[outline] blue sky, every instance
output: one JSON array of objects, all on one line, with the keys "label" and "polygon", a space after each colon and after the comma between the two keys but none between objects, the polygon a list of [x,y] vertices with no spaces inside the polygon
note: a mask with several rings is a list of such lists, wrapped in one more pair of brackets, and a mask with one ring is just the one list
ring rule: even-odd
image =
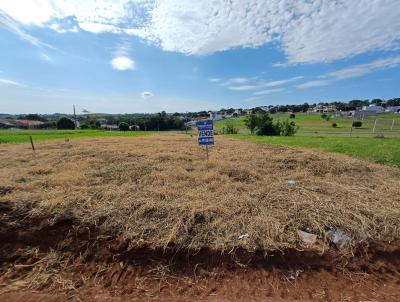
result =
[{"label": "blue sky", "polygon": [[140,112],[177,111],[181,112],[235,107],[250,108],[262,105],[361,99],[400,97],[400,1],[394,0],[335,1],[331,0],[268,0],[210,0],[200,1],[178,0],[100,0],[96,1],[60,0],[0,0],[0,113],[39,113],[70,112],[73,104],[81,111],[117,113]]}]

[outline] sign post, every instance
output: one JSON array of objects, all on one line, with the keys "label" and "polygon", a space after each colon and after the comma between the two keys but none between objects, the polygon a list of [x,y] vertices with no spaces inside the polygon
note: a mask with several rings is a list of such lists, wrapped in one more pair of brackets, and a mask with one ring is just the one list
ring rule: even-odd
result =
[{"label": "sign post", "polygon": [[208,161],[208,146],[210,145],[214,145],[214,140],[213,121],[211,120],[203,120],[197,122],[198,134],[198,144],[202,146],[205,146],[206,154],[206,158]]}]

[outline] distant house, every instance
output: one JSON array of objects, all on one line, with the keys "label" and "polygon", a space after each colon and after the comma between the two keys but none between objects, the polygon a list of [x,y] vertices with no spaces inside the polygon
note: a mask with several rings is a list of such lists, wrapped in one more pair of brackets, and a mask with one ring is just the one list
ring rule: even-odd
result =
[{"label": "distant house", "polygon": [[386,110],[381,106],[374,105],[370,105],[368,106],[363,106],[362,111],[362,112],[367,113],[369,113],[376,114],[382,113]]},{"label": "distant house", "polygon": [[334,105],[330,105],[326,106],[322,105],[318,105],[314,107],[313,107],[308,110],[308,112],[315,113],[333,113],[337,112],[337,107]]},{"label": "distant house", "polygon": [[389,106],[391,107],[387,107],[385,111],[388,112],[400,113],[400,106]]},{"label": "distant house", "polygon": [[116,125],[103,124],[102,126],[101,124],[101,128],[102,128],[109,131],[119,131],[119,127],[120,126]]},{"label": "distant house", "polygon": [[10,128],[14,127],[19,128],[17,127],[24,128],[30,128],[28,129],[38,128],[45,123],[41,121],[32,120],[20,119],[10,119],[6,118],[8,119],[0,119],[0,125],[4,128]]},{"label": "distant house", "polygon": [[242,115],[243,114],[243,110],[241,109],[236,109],[233,114],[234,117],[237,117]]},{"label": "distant house", "polygon": [[209,118],[214,121],[223,120],[221,119],[226,119],[234,117],[234,114],[221,114],[214,112],[210,111],[209,114]]},{"label": "distant house", "polygon": [[381,106],[374,105],[371,105],[367,106],[363,106],[361,110],[358,110],[354,112],[353,116],[357,118],[362,118],[379,114],[385,112],[385,108],[384,108]]},{"label": "distant house", "polygon": [[9,128],[14,127],[16,126],[15,121],[15,120],[3,118],[1,118],[0,121],[0,128]]},{"label": "distant house", "polygon": [[17,126],[20,126],[28,128],[37,128],[44,124],[45,123],[41,121],[31,120],[19,119],[14,121]]}]

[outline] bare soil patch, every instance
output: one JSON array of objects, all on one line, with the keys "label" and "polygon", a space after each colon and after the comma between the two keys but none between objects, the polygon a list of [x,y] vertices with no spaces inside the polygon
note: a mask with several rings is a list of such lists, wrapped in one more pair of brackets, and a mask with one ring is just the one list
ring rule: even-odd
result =
[{"label": "bare soil patch", "polygon": [[[40,143],[35,154],[25,145],[0,146],[0,239],[0,293],[9,301],[29,300],[60,301],[67,298],[99,301],[108,300],[122,301],[135,299],[184,300],[190,298],[216,300],[280,300],[360,301],[364,300],[395,301],[400,300],[400,170],[344,156],[288,147],[260,145],[218,137],[207,162],[194,137],[179,135],[161,135],[135,138],[97,138],[72,141],[51,141]],[[331,229],[342,229],[351,239],[345,249],[339,250],[325,237]],[[305,247],[297,233],[298,229],[318,235],[316,243]],[[30,291],[41,292],[32,297]]]}]

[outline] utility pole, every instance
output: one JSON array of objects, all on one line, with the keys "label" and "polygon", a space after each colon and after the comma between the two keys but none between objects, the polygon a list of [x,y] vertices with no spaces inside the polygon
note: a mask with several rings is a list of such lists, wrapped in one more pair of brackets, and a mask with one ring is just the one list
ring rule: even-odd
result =
[{"label": "utility pole", "polygon": [[186,112],[185,119],[185,132],[187,135],[188,125],[187,127],[188,120],[188,116],[187,118],[188,112]]},{"label": "utility pole", "polygon": [[393,118],[391,128],[390,130],[392,131],[394,127],[395,119],[396,118]]},{"label": "utility pole", "polygon": [[74,119],[75,129],[77,129],[77,120],[76,116],[75,105],[73,105],[73,109]]}]

